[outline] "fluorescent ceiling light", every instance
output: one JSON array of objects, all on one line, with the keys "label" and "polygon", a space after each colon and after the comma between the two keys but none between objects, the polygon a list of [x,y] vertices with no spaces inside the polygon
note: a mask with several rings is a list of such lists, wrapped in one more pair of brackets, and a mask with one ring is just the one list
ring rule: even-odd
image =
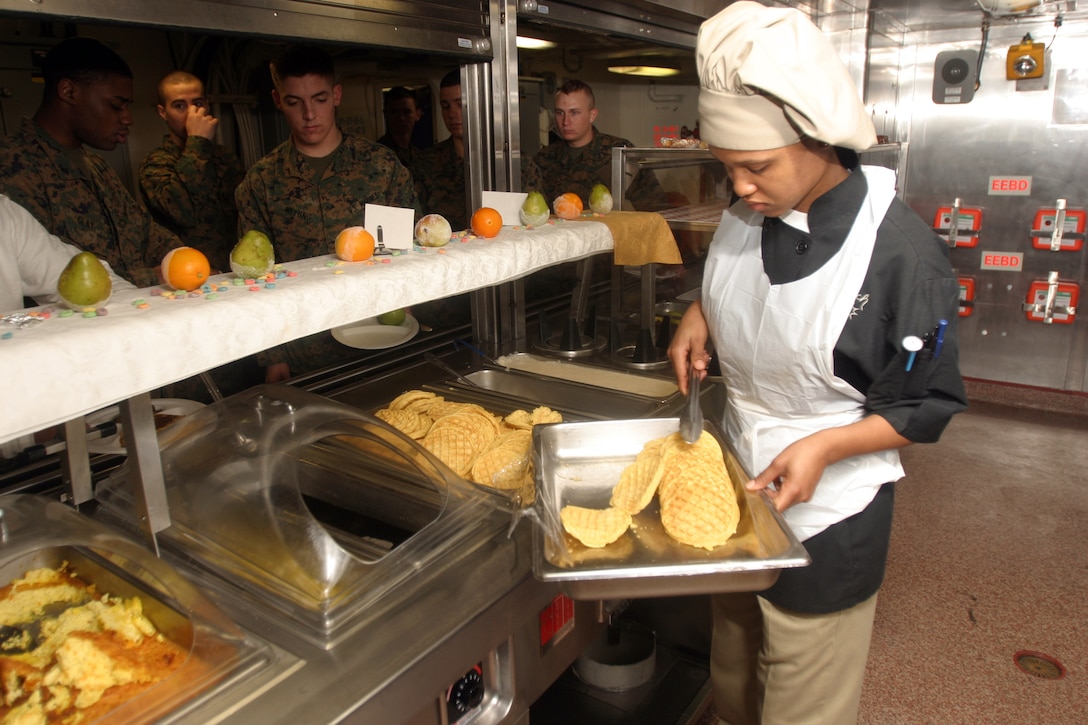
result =
[{"label": "fluorescent ceiling light", "polygon": [[518,35],[516,38],[516,47],[522,49],[527,49],[538,50],[554,48],[557,44],[555,42],[531,37]]},{"label": "fluorescent ceiling light", "polygon": [[658,65],[618,65],[607,67],[610,72],[618,74],[651,77],[666,77],[676,75],[680,72],[678,68]]}]

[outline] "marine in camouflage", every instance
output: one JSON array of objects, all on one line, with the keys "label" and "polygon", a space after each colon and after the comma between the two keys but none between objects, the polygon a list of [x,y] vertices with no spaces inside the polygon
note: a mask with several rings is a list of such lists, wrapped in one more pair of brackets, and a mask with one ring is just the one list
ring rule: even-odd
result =
[{"label": "marine in camouflage", "polygon": [[[291,261],[334,253],[336,236],[346,227],[364,225],[364,211],[367,203],[414,209],[418,213],[417,199],[410,173],[389,149],[360,137],[346,134],[320,179],[304,155],[298,153],[290,138],[259,161],[249,170],[235,194],[239,216],[238,235],[252,229],[261,231],[269,237],[278,261]],[[293,376],[361,356],[360,351],[341,345],[327,331],[258,353],[258,361],[263,366],[287,362]]]},{"label": "marine in camouflage", "polygon": [[245,173],[241,163],[233,153],[224,147],[202,136],[190,135],[182,148],[167,134],[162,144],[146,157],[139,169],[139,184],[142,197],[154,220],[174,233],[187,245],[201,250],[209,258],[213,269],[229,271],[229,255],[239,237],[235,199],[235,190],[242,180]]},{"label": "marine in camouflage", "polygon": [[84,150],[67,150],[30,119],[24,119],[18,133],[8,138],[0,153],[0,190],[30,211],[46,229],[57,236],[106,260],[117,274],[139,286],[150,286],[159,283],[158,266],[167,251],[182,244],[176,236],[153,221],[150,215],[139,205],[104,159]]},{"label": "marine in camouflage", "polygon": [[419,153],[410,169],[423,214],[437,213],[446,218],[454,231],[468,228],[465,161],[455,150],[454,138],[450,137]]},{"label": "marine in camouflage", "polygon": [[239,219],[237,230],[239,236],[250,230],[259,230],[268,236],[273,245],[277,260],[290,261],[334,253],[336,237],[344,228],[363,225],[365,205],[369,203],[419,210],[411,175],[391,150],[368,140],[345,133],[333,159],[320,178],[305,157],[298,153],[290,139],[252,166],[235,193]]},{"label": "marine in camouflage", "polygon": [[[572,192],[578,195],[587,206],[592,187],[598,183],[606,185],[618,200],[619,190],[612,189],[612,147],[633,147],[631,142],[623,138],[601,133],[594,127],[593,139],[584,147],[572,148],[563,140],[556,141],[541,149],[534,158],[544,181],[543,193],[549,203],[562,193]],[[625,197],[634,209],[642,211],[658,211],[667,208],[665,194],[653,172],[644,169],[637,174],[628,186]]]}]

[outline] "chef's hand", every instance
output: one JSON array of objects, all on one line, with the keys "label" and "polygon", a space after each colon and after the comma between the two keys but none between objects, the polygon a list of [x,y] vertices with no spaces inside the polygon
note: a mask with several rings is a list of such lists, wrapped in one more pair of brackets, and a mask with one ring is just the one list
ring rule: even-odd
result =
[{"label": "chef's hand", "polygon": [[705,376],[710,357],[706,352],[706,345],[708,338],[708,326],[702,311],[700,301],[695,301],[688,308],[682,317],[672,338],[667,354],[672,364],[679,388],[682,394],[686,395],[688,390],[688,377],[689,361],[693,364],[701,379]]},{"label": "chef's hand", "polygon": [[765,490],[774,482],[775,490],[768,490],[777,511],[782,512],[795,504],[810,501],[826,467],[849,457],[905,447],[911,441],[897,433],[887,420],[878,415],[870,414],[858,421],[845,426],[829,428],[811,434],[786,447],[765,470],[745,485],[749,491]]},{"label": "chef's hand", "polygon": [[284,382],[291,378],[291,372],[288,363],[284,362],[272,363],[265,368],[265,383],[273,383]]},{"label": "chef's hand", "polygon": [[[799,440],[789,446],[776,456],[765,470],[745,485],[747,489],[754,492],[766,489],[774,504],[777,511],[782,512],[793,505],[811,500],[823,472],[829,463],[826,458],[827,448],[820,437],[824,430]],[[768,488],[773,483],[775,488]]]},{"label": "chef's hand", "polygon": [[209,113],[205,107],[190,105],[187,112],[186,121],[186,131],[188,136],[200,136],[213,141],[219,121],[219,120]]}]

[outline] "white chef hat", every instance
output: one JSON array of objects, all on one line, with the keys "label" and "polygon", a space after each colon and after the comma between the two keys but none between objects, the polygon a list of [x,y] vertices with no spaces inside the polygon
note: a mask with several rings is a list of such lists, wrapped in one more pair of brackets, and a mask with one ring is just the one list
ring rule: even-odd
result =
[{"label": "white chef hat", "polygon": [[771,8],[744,0],[734,3],[700,25],[695,56],[701,85],[698,105],[702,139],[710,145],[733,150],[763,150],[791,145],[805,136],[834,145],[862,151],[876,143],[875,129],[849,74],[829,40],[803,14],[795,9]]}]

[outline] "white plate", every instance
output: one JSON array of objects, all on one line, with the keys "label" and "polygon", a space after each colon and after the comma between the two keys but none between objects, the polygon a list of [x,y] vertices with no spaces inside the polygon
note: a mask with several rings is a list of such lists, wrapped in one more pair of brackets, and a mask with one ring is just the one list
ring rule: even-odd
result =
[{"label": "white plate", "polygon": [[378,322],[376,317],[368,318],[358,322],[332,329],[332,335],[338,341],[347,346],[359,349],[383,349],[393,347],[408,341],[418,333],[419,325],[416,319],[409,313],[400,325],[384,325]]},{"label": "white plate", "polygon": [[[114,454],[125,454],[126,450],[120,443],[122,426],[119,421],[120,415],[118,406],[112,406],[86,416],[86,424],[91,427],[97,426],[105,423],[117,421],[117,433],[110,436],[88,441],[88,450],[93,453]],[[151,400],[153,410],[157,413],[183,416],[202,408],[204,404],[194,400],[166,398],[156,398]]]}]

